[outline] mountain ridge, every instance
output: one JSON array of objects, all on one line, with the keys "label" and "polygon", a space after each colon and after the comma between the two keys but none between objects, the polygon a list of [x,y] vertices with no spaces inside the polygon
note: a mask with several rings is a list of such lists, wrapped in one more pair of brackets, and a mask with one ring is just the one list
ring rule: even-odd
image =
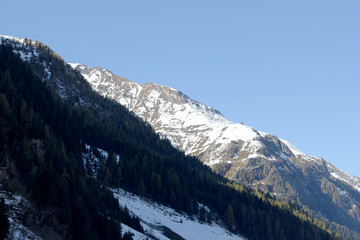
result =
[{"label": "mountain ridge", "polygon": [[[141,103],[149,97],[152,101],[144,106],[136,105],[139,112],[148,113],[147,117],[155,123],[158,118],[156,114],[161,113],[160,109],[152,108],[153,104],[159,102],[167,96],[173,97],[183,103],[187,103],[191,106],[193,110],[207,110],[208,116],[196,116],[195,119],[200,120],[205,118],[206,120],[216,122],[219,118],[223,120],[223,117],[218,115],[214,116],[214,111],[212,111],[204,105],[194,101],[189,103],[189,99],[184,99],[182,95],[175,95],[171,96],[168,91],[174,93],[173,89],[164,89],[164,87],[159,87],[156,89],[164,90],[163,94],[157,95],[152,89],[156,84],[148,84],[145,93],[140,100],[134,99],[126,99],[128,103]],[[48,80],[47,84],[52,86],[53,89],[63,98],[69,100],[70,104],[88,106],[96,111],[102,109],[95,105],[91,107],[91,102],[87,99],[87,95],[78,95],[79,92],[78,79],[71,76],[77,76],[76,72],[70,71],[70,67],[67,67],[60,69],[66,73],[69,79],[65,79],[61,77],[55,68],[57,64],[51,64],[51,79]],[[250,153],[261,155],[272,161],[268,162],[276,162],[276,156],[285,163],[288,157],[294,155],[284,143],[270,135],[260,132],[256,132],[245,126],[238,126],[249,132],[250,138],[255,134],[259,143],[270,147],[267,149],[260,149],[259,144],[248,143],[248,146],[244,146],[245,149],[253,146],[256,150]],[[28,52],[32,51],[27,47],[16,45],[14,50],[23,60],[32,64],[36,74],[43,80],[47,79],[43,73],[45,70],[38,67],[45,68],[45,65],[40,62],[41,58],[35,54],[30,55]],[[195,125],[195,128],[191,129],[191,125],[187,128],[187,133],[191,135],[200,128],[203,132],[211,131],[203,126]],[[140,92],[135,90],[137,88],[128,88],[126,93],[131,97],[132,96],[138,97],[141,95],[135,95]],[[110,87],[98,84],[98,87],[108,91]],[[255,157],[251,158],[251,161],[255,161],[260,160]],[[236,149],[236,142],[234,143],[230,142]],[[174,124],[177,124],[176,119],[172,119]],[[245,141],[241,142],[239,140],[239,144],[244,145]],[[195,150],[189,147],[190,151],[194,151]],[[212,165],[218,166],[218,162]],[[173,110],[177,110],[177,105]],[[167,107],[166,102],[163,106]],[[23,55],[22,52],[28,53]],[[137,84],[130,83],[134,86]],[[279,152],[282,148],[284,151]],[[54,58],[58,58],[55,54]],[[252,154],[247,153],[247,156]],[[198,148],[203,146],[199,145]]]},{"label": "mountain ridge", "polygon": [[[82,64],[70,64],[74,69],[79,71],[95,90],[105,97],[115,100],[127,108],[152,126],[159,135],[170,140],[175,147],[189,155],[196,156],[215,171],[230,179],[262,191],[271,193],[278,198],[305,205],[334,221],[339,221],[343,224],[347,224],[356,229],[360,221],[360,206],[359,202],[360,184],[360,178],[348,174],[323,159],[303,153],[290,143],[271,134],[259,131],[239,123],[234,123],[228,120],[217,111],[188,97],[182,98],[183,94],[173,88],[149,83],[142,85],[125,80],[102,68],[90,68]],[[330,200],[332,206],[325,210],[324,204]],[[314,196],[323,196],[320,201],[315,201]],[[357,223],[353,224],[348,220],[349,216]],[[346,214],[341,213],[345,210]]]}]

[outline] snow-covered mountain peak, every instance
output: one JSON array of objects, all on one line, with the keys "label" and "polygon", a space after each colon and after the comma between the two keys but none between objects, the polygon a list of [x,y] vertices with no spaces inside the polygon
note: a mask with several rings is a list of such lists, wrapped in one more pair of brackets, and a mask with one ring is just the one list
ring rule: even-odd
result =
[{"label": "snow-covered mountain peak", "polygon": [[[161,136],[169,139],[174,146],[182,150],[187,154],[194,155],[198,155],[215,148],[225,149],[227,145],[233,142],[248,142],[244,148],[251,148],[256,150],[259,145],[254,139],[260,136],[257,131],[242,124],[236,124],[226,119],[220,112],[197,101],[193,100],[179,91],[172,88],[152,83],[147,83],[143,85],[135,83],[123,78],[116,76],[109,71],[101,68],[88,68],[80,64],[69,64],[75,69],[81,72],[84,77],[92,86],[97,91],[103,96],[108,97],[117,101],[128,108],[146,121],[150,123]],[[218,162],[219,158],[216,154],[206,159],[205,164],[213,165]]]},{"label": "snow-covered mountain peak", "polygon": [[150,123],[153,127],[161,136],[170,140],[173,145],[183,151],[187,154],[197,156],[206,164],[211,166],[222,163],[245,162],[251,159],[257,159],[259,158],[269,160],[283,159],[287,160],[291,157],[298,157],[302,161],[313,161],[317,162],[315,157],[308,156],[287,141],[267,133],[259,131],[239,123],[234,123],[228,120],[218,111],[199,102],[194,100],[177,90],[169,87],[151,83],[147,83],[143,85],[133,82],[115,75],[111,71],[98,67],[90,68],[82,64],[77,64],[71,63],[71,67],[79,71],[95,90],[105,97],[113,99],[117,101],[135,113],[144,120]]},{"label": "snow-covered mountain peak", "polygon": [[85,79],[90,83],[94,90],[102,95],[118,102],[150,124],[161,137],[169,139],[172,145],[190,155],[196,156],[204,163],[208,165],[214,170],[228,178],[265,192],[270,192],[279,198],[304,204],[318,212],[330,213],[322,207],[328,203],[325,197],[320,203],[312,200],[313,196],[324,194],[332,195],[331,199],[342,199],[334,204],[344,209],[353,219],[360,220],[360,211],[355,211],[353,206],[360,206],[356,198],[349,194],[344,194],[344,189],[349,187],[349,192],[353,191],[360,192],[360,179],[344,173],[332,165],[328,165],[325,160],[303,153],[290,143],[271,134],[256,130],[251,127],[229,121],[218,111],[192,99],[184,94],[172,88],[151,83],[142,85],[117,76],[107,70],[98,67],[92,68],[77,64],[70,64],[74,69],[80,72]]}]

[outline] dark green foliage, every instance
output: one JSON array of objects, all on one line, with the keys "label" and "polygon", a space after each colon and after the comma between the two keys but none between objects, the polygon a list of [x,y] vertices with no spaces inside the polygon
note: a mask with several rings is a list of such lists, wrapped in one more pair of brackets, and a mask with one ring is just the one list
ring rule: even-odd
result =
[{"label": "dark green foliage", "polygon": [[126,232],[123,237],[124,240],[131,240],[132,238],[133,234],[129,233],[131,232]]},{"label": "dark green foliage", "polygon": [[233,230],[236,225],[235,214],[234,216],[234,211],[231,205],[230,205],[226,208],[225,213],[225,222],[228,228],[232,230]]},{"label": "dark green foliage", "polygon": [[7,235],[9,228],[9,222],[7,216],[7,211],[6,206],[3,199],[1,199],[0,202],[0,240],[5,239],[5,238]]},{"label": "dark green foliage", "polygon": [[[138,219],[130,217],[126,209],[121,210],[110,192],[99,186],[99,181],[104,186],[122,187],[189,214],[199,216],[203,220],[212,216],[204,216],[203,210],[198,208],[198,202],[207,206],[225,222],[230,230],[241,234],[251,239],[337,239],[332,234],[321,228],[322,224],[300,214],[296,207],[267,198],[264,194],[246,189],[238,185],[229,183],[226,179],[214,173],[195,158],[186,156],[181,152],[173,148],[169,142],[161,139],[152,130],[150,126],[136,117],[123,107],[94,93],[80,76],[66,68],[62,60],[48,55],[57,71],[58,78],[62,73],[68,82],[81,83],[81,96],[88,101],[89,105],[82,107],[73,107],[77,102],[76,97],[70,97],[66,103],[49,90],[44,84],[34,77],[30,67],[15,57],[7,47],[2,47],[0,51],[0,112],[2,113],[0,123],[2,133],[0,150],[3,163],[7,155],[15,168],[7,170],[15,181],[6,183],[10,190],[25,191],[36,204],[55,207],[60,211],[55,217],[60,222],[59,226],[52,226],[61,232],[62,226],[69,226],[67,236],[76,239],[99,239],[120,238],[118,225],[120,221],[142,232]],[[88,175],[92,173],[84,169],[82,155],[85,150],[85,144],[104,149],[110,153],[108,158],[100,161],[97,181]],[[115,161],[114,154],[119,154],[120,162]],[[125,234],[124,239],[130,238],[130,234]]]},{"label": "dark green foliage", "polygon": [[[120,208],[118,202],[113,198],[113,194],[85,173],[80,152],[81,144],[79,138],[74,138],[71,132],[77,125],[71,126],[71,121],[81,121],[75,117],[78,113],[48,90],[45,85],[36,78],[28,65],[23,63],[18,57],[14,55],[8,46],[0,46],[0,124],[1,128],[0,149],[0,165],[6,172],[8,178],[1,179],[2,186],[9,191],[16,192],[29,197],[36,207],[41,207],[39,219],[46,219],[46,222],[40,220],[40,224],[44,224],[65,238],[82,239],[121,239],[120,220],[142,232],[139,221]],[[6,231],[6,225],[1,224],[2,231]],[[53,214],[47,214],[50,210]]]},{"label": "dark green foliage", "polygon": [[206,212],[204,207],[201,207],[199,213],[199,221],[201,222],[205,222],[206,221],[205,216]]},{"label": "dark green foliage", "polygon": [[172,230],[165,226],[163,226],[158,229],[161,230],[164,235],[170,239],[175,240],[185,240],[185,239],[181,237],[181,236],[174,232]]}]

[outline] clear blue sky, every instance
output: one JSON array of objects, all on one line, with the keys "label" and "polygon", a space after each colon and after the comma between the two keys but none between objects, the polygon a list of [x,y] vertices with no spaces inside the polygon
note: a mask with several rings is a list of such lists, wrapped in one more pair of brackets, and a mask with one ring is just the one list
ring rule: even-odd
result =
[{"label": "clear blue sky", "polygon": [[235,122],[242,122],[257,129],[274,134],[289,141],[305,153],[326,159],[345,171],[360,177],[360,16],[360,0],[305,0],[297,1],[259,0],[177,1],[173,0],[91,1],[80,0],[72,1],[19,0],[15,1],[1,1],[0,34],[31,38],[47,44],[68,62],[80,62],[90,66],[100,66],[108,69],[119,75],[140,83],[152,82],[173,87],[195,99],[221,111],[225,117]]}]

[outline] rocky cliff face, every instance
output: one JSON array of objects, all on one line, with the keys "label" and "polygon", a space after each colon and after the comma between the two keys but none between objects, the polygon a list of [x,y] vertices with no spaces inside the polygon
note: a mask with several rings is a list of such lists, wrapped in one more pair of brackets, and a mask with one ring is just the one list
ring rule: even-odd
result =
[{"label": "rocky cliff face", "polygon": [[105,97],[113,99],[126,107],[151,125],[160,136],[169,139],[173,145],[187,154],[199,157],[206,164],[216,171],[230,179],[262,191],[268,192],[281,199],[301,204],[329,219],[354,229],[359,229],[360,223],[360,179],[349,175],[322,159],[304,154],[288,142],[270,134],[259,131],[239,123],[234,123],[224,118],[219,111],[191,99],[182,93],[172,88],[151,83],[143,85],[133,82],[115,75],[110,71],[98,67],[90,68],[82,64],[69,64],[76,70],[80,72],[83,76],[98,93]]}]

